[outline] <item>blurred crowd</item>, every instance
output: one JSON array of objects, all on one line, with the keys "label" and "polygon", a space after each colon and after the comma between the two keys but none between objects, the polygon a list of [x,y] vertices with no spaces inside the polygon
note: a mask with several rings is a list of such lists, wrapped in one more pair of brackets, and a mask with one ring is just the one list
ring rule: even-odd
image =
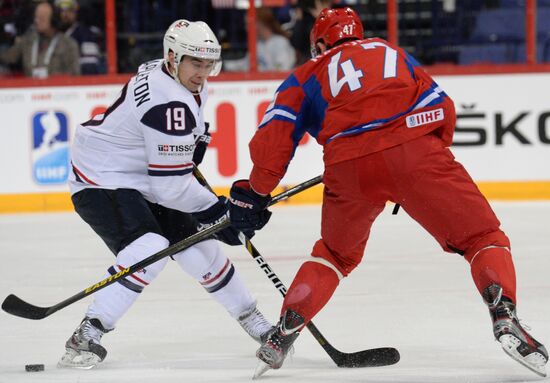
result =
[{"label": "blurred crowd", "polygon": [[[58,74],[85,75],[106,73],[105,34],[105,0],[0,0],[0,76],[26,76],[40,78]],[[444,63],[461,64],[490,63],[525,63],[525,0],[409,0],[399,2],[399,44],[424,64]],[[194,21],[202,20],[210,25],[222,45],[223,71],[246,71],[250,69],[249,57],[247,11],[249,0],[116,0],[116,18],[117,72],[132,74],[143,61],[162,58],[162,40],[164,31],[175,19],[182,18]],[[367,37],[387,38],[387,4],[385,0],[264,0],[255,2],[264,5],[256,11],[257,71],[287,71],[307,61],[310,57],[309,32],[315,19],[323,8],[352,6],[361,17]],[[550,0],[537,0],[537,58],[539,62],[550,62]]]},{"label": "blurred crowd", "polygon": [[55,75],[80,75],[99,74],[105,72],[105,60],[103,52],[103,32],[101,28],[91,25],[87,25],[80,20],[80,3],[74,0],[36,1],[12,0],[2,0],[0,4],[0,13],[2,28],[0,42],[0,70],[3,74],[20,75],[28,77],[43,78]]},{"label": "blurred crowd", "polygon": [[[55,75],[89,75],[106,73],[104,0],[0,0],[0,75],[25,77],[44,78]],[[191,20],[203,20],[212,25],[224,48],[224,71],[249,71],[249,60],[247,44],[246,1],[227,0],[223,1],[194,0],[174,1],[151,0],[143,1],[126,0],[116,2],[119,72],[133,72],[141,62],[162,57],[162,32],[171,20],[182,17]],[[345,1],[318,0],[283,0],[271,3],[280,6],[257,8],[257,66],[259,71],[288,71],[309,59],[309,31],[316,17],[321,10],[337,3],[345,6]]]}]

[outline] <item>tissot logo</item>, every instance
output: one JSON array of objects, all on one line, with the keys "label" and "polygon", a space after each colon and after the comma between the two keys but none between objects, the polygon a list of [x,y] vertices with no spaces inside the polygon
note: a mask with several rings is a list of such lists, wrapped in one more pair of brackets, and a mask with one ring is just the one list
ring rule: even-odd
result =
[{"label": "tissot logo", "polygon": [[195,51],[197,52],[206,53],[214,53],[216,54],[220,52],[220,50],[219,48],[203,47],[195,47]]},{"label": "tissot logo", "polygon": [[194,151],[195,145],[196,144],[180,145],[175,145],[161,144],[163,145],[158,145],[158,151],[161,152],[190,152]]}]

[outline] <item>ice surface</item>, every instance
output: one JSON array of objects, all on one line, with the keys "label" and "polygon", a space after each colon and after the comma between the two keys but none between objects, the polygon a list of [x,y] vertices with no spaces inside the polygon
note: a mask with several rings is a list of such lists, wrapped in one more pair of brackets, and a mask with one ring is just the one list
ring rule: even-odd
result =
[{"label": "ice surface", "polygon": [[[338,369],[310,334],[304,332],[297,341],[295,354],[280,370],[267,372],[259,381],[274,382],[469,382],[476,383],[545,381],[508,357],[492,338],[489,315],[470,278],[468,265],[460,256],[443,253],[429,235],[403,212],[393,217],[389,205],[374,226],[364,261],[341,285],[330,302],[313,321],[338,350],[349,352],[371,347],[394,346],[400,350],[402,359],[396,366],[365,369]],[[105,362],[95,370],[60,370],[54,366],[63,352],[64,342],[80,321],[91,296],[39,321],[23,320],[0,311],[0,383],[53,382],[57,383],[216,382],[250,382],[256,363],[254,355],[257,345],[245,335],[236,322],[217,305],[199,285],[172,263],[146,291],[114,331],[103,338],[109,354]],[[59,302],[100,280],[113,259],[103,244],[74,213],[54,214],[0,215],[0,299],[12,292],[33,304],[49,306]],[[536,338],[550,346],[550,202],[492,203],[511,241],[518,278],[519,316],[530,326]],[[266,229],[256,235],[253,242],[281,279],[288,285],[319,234],[320,207],[316,206],[296,207],[275,207],[272,220]],[[244,249],[224,247],[258,299],[260,308],[275,322],[282,297]],[[25,364],[45,363],[45,372],[25,373]]]}]

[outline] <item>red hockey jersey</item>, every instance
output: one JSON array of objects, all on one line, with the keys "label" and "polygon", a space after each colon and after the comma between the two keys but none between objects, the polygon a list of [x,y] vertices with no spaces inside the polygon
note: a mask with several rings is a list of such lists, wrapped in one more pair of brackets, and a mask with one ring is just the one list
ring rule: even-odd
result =
[{"label": "red hockey jersey", "polygon": [[413,58],[401,49],[382,39],[373,38],[345,43],[329,50],[296,69],[279,87],[261,122],[255,135],[249,145],[252,160],[254,165],[250,178],[253,188],[260,193],[270,193],[282,178],[300,140],[306,132],[324,146],[324,163],[328,165],[367,155],[403,143],[436,130],[447,146],[451,144],[456,118],[453,102]]}]

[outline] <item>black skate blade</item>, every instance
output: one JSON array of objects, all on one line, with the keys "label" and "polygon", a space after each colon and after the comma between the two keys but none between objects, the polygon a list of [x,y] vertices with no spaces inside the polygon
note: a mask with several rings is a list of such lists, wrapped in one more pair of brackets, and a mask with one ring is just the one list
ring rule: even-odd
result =
[{"label": "black skate blade", "polygon": [[2,309],[6,312],[13,315],[20,317],[29,319],[36,320],[42,319],[48,316],[49,307],[39,307],[26,302],[21,299],[13,294],[8,295],[2,304]]}]

